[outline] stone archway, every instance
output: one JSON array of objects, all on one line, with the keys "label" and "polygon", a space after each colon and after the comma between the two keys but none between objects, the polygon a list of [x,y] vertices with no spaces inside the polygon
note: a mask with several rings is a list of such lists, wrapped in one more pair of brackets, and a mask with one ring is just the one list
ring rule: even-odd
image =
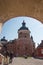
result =
[{"label": "stone archway", "polygon": [[42,22],[43,24],[43,0],[0,0],[0,30],[2,25],[2,24],[8,20],[9,19],[19,16],[27,16],[32,17]]}]

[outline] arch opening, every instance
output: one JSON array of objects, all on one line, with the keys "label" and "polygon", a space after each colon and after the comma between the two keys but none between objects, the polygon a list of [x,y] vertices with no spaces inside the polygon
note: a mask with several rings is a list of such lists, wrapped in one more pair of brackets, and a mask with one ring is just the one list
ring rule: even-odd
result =
[{"label": "arch opening", "polygon": [[[43,24],[39,21],[33,18],[24,16],[20,16],[22,17],[16,17],[6,21],[3,26],[2,29],[1,37],[5,36],[7,38],[5,39],[12,40],[16,38],[18,38],[18,29],[20,28],[21,24],[23,21],[23,19],[26,23],[26,25],[29,29],[31,31],[30,36],[32,35],[35,43],[37,44],[35,45],[39,45],[36,43],[38,43],[42,42],[40,41],[43,40],[43,35],[42,37],[43,30],[42,32],[43,28]],[[15,33],[16,33],[16,34],[15,35]]]}]

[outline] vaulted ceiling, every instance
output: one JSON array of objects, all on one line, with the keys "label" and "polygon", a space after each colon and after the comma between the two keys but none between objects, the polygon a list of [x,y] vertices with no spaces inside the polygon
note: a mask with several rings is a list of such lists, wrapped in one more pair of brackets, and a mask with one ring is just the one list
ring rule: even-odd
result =
[{"label": "vaulted ceiling", "polygon": [[26,16],[34,18],[42,22],[43,24],[43,0],[0,0],[0,23],[3,23],[12,18],[20,16]]}]

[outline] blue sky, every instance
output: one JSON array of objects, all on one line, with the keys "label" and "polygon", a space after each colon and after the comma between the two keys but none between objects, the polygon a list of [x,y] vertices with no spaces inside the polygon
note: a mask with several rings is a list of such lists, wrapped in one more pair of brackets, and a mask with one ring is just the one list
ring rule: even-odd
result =
[{"label": "blue sky", "polygon": [[33,18],[27,17],[17,17],[13,18],[7,21],[6,22],[3,26],[2,28],[2,32],[0,38],[2,38],[4,36],[7,38],[5,39],[12,40],[16,38],[18,38],[18,30],[22,25],[23,19],[25,21],[26,25],[29,29],[31,31],[30,35],[34,36],[33,37],[33,39],[37,46],[37,42],[38,43],[42,42],[40,41],[43,40],[43,24],[39,21]]}]

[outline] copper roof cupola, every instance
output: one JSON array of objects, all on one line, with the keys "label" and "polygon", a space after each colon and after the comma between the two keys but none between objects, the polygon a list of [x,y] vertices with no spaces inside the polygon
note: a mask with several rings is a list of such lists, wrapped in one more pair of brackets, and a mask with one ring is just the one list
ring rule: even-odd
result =
[{"label": "copper roof cupola", "polygon": [[22,26],[18,31],[23,30],[27,30],[29,29],[25,26],[26,24],[23,20]]}]

